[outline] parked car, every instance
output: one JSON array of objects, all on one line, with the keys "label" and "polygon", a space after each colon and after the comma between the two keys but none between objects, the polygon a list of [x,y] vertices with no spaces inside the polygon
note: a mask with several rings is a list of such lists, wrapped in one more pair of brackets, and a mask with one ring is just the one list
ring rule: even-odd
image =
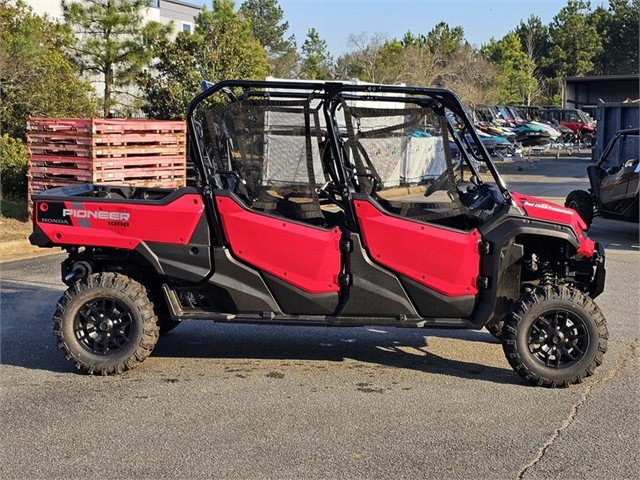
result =
[{"label": "parked car", "polygon": [[618,131],[595,164],[587,168],[590,185],[589,191],[577,190],[570,192],[565,201],[565,206],[577,211],[589,228],[592,223],[594,216],[635,222],[639,222],[639,179],[640,175],[639,154],[639,128]]}]

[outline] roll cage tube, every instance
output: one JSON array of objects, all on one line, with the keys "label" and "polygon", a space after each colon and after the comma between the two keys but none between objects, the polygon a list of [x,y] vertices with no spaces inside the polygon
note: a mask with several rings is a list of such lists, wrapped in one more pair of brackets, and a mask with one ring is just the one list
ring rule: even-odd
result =
[{"label": "roll cage tube", "polygon": [[[451,92],[446,90],[405,87],[358,85],[353,86],[347,85],[330,97],[331,106],[329,110],[328,117],[335,119],[337,110],[341,105],[343,100],[349,100],[412,103],[423,108],[431,108],[440,115],[444,115],[445,109],[448,109],[464,122],[463,127],[460,132],[456,131],[448,117],[447,120],[448,130],[451,138],[457,145],[468,168],[478,177],[478,172],[467,155],[474,150],[466,137],[466,132],[468,132],[476,146],[480,156],[473,155],[476,159],[485,163],[505,199],[510,201],[511,197],[505,183],[491,161],[487,150],[469,121],[463,106],[458,98]],[[426,92],[428,96],[418,97],[398,97],[367,95],[350,95],[351,92],[363,92],[371,93],[375,87],[375,93],[412,93],[416,91],[422,93]],[[336,122],[328,122],[333,126],[337,130]]]},{"label": "roll cage tube", "polygon": [[632,128],[618,131],[607,145],[605,149],[598,160],[596,164],[597,167],[601,167],[604,162],[608,160],[608,157],[615,145],[621,137],[626,137],[632,135],[636,136],[640,134],[640,128]]},{"label": "roll cage tube", "polygon": [[[338,82],[298,82],[238,80],[225,80],[213,85],[199,94],[192,100],[187,109],[187,126],[189,138],[196,138],[198,128],[193,117],[196,107],[204,100],[222,90],[229,98],[231,102],[238,101],[251,95],[265,96],[272,92],[262,92],[255,89],[268,89],[277,90],[277,96],[281,98],[289,98],[306,99],[315,92],[315,98],[324,97],[325,103],[323,109],[331,141],[334,160],[340,160],[341,165],[336,169],[341,185],[347,186],[347,175],[344,169],[343,155],[339,147],[341,138],[336,120],[336,111],[340,102],[337,97],[347,98],[352,94],[354,99],[362,101],[370,100],[387,102],[394,101],[410,102],[423,107],[440,108],[443,115],[446,108],[455,114],[458,119],[463,121],[462,132],[456,132],[448,118],[448,129],[466,164],[473,172],[477,173],[468,156],[468,151],[472,151],[466,137],[468,133],[477,147],[478,159],[484,162],[505,199],[511,201],[511,197],[505,184],[491,160],[488,152],[470,121],[460,100],[453,92],[446,89],[384,85],[351,85]],[[210,188],[210,172],[206,171],[204,160],[205,156],[197,140],[191,148],[196,154],[193,160],[204,185]],[[395,93],[412,96],[393,97],[379,95]],[[233,92],[234,89],[241,89],[244,93],[237,97]]]}]

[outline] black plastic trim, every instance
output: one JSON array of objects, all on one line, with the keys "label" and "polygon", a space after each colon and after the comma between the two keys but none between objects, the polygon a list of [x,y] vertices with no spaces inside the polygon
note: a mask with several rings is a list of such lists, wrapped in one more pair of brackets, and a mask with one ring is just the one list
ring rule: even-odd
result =
[{"label": "black plastic trim", "polygon": [[305,292],[265,272],[261,273],[268,287],[284,313],[291,315],[328,315],[333,313],[338,305],[339,297],[338,292],[334,292],[325,294],[313,294]]},{"label": "black plastic trim", "polygon": [[[185,195],[192,194],[201,195],[201,191],[195,187],[184,187],[177,189],[157,189],[160,190],[165,190],[170,193],[159,199],[140,199],[118,198],[95,197],[83,196],[82,194],[92,193],[98,185],[88,183],[86,184],[62,187],[57,187],[32,195],[32,201],[70,201],[96,203],[117,203],[136,204],[160,206],[166,205]],[[130,186],[118,185],[108,185],[110,189],[123,188],[131,188]],[[139,187],[138,188],[143,189],[146,187]]]},{"label": "black plastic trim", "polygon": [[154,255],[166,276],[190,282],[199,282],[209,275],[212,269],[210,249],[210,238],[208,222],[206,215],[202,215],[187,245],[183,245],[155,242],[145,242],[147,247]]},{"label": "black plastic trim", "polygon": [[352,283],[349,287],[343,288],[343,294],[338,312],[339,316],[358,316],[363,317],[386,316],[398,316],[403,315],[408,318],[420,318],[405,290],[396,275],[375,264],[369,257],[362,244],[360,235],[351,232],[350,237],[353,252],[347,255],[346,268],[347,273],[351,274]]},{"label": "black plastic trim", "polygon": [[522,252],[522,246],[513,242],[516,237],[522,235],[528,235],[558,238],[566,241],[578,250],[580,244],[571,226],[552,223],[548,223],[527,217],[523,217],[517,214],[517,209],[511,209],[492,218],[479,228],[483,241],[489,241],[493,246],[492,253],[481,256],[480,275],[491,279],[490,289],[480,291],[479,300],[471,321],[478,328],[496,320],[505,313],[506,303],[501,309],[498,299],[502,282],[515,282],[513,275],[519,275],[519,268],[509,269],[509,267],[519,260],[519,256]]},{"label": "black plastic trim", "polygon": [[46,235],[38,225],[34,221],[33,227],[33,231],[29,237],[29,241],[32,245],[44,248],[53,248],[54,244],[50,238]]},{"label": "black plastic trim", "polygon": [[257,271],[235,260],[227,248],[215,247],[213,250],[214,272],[207,283],[221,288],[227,291],[235,305],[237,310],[243,313],[254,313],[271,312],[275,314],[282,314],[281,309],[263,279]]},{"label": "black plastic trim", "polygon": [[475,307],[476,299],[476,295],[469,295],[457,297],[449,297],[418,283],[411,279],[403,276],[399,276],[401,282],[422,317],[439,318],[467,318],[471,316]]},{"label": "black plastic trim", "polygon": [[596,242],[595,246],[596,250],[595,260],[596,268],[594,278],[588,290],[591,298],[595,298],[601,294],[604,290],[606,274],[605,264],[606,258],[604,247],[600,242]]}]

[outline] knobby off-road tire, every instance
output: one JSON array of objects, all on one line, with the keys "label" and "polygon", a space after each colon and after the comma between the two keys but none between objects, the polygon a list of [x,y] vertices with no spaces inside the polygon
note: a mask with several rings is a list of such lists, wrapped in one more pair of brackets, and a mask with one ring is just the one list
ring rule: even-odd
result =
[{"label": "knobby off-road tire", "polygon": [[485,327],[490,334],[494,337],[499,340],[502,340],[502,334],[504,326],[504,320],[500,320],[497,322],[492,324]]},{"label": "knobby off-road tire", "polygon": [[54,334],[57,338],[58,346],[65,351],[67,359],[79,369],[88,373],[106,375],[120,373],[135,367],[149,356],[158,340],[159,330],[153,307],[147,296],[145,288],[139,283],[123,275],[108,272],[93,274],[77,282],[67,290],[59,301],[54,316]]},{"label": "knobby off-road tire", "polygon": [[595,147],[596,143],[596,137],[593,133],[589,132],[588,133],[584,133],[582,136],[582,144],[589,148]]},{"label": "knobby off-road tire", "polygon": [[516,372],[532,384],[547,387],[564,387],[581,382],[586,377],[592,375],[596,367],[602,363],[603,356],[607,349],[608,333],[605,318],[593,300],[576,289],[563,286],[545,286],[524,294],[513,306],[511,312],[505,319],[505,325],[502,336],[504,352],[509,363]]},{"label": "knobby off-road tire", "polygon": [[574,210],[578,213],[585,223],[588,229],[590,228],[593,220],[593,201],[590,194],[583,190],[574,190],[568,194],[565,202],[565,206]]},{"label": "knobby off-road tire", "polygon": [[179,321],[173,320],[168,307],[162,293],[157,293],[159,291],[146,288],[147,295],[150,301],[153,305],[155,314],[157,318],[157,323],[159,330],[159,335],[162,336],[174,329],[183,322]]}]

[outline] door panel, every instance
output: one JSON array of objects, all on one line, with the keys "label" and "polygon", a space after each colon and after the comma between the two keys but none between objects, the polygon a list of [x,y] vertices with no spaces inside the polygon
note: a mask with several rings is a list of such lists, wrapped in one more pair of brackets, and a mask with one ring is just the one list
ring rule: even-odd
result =
[{"label": "door panel", "polygon": [[479,274],[480,257],[478,247],[480,236],[477,230],[467,232],[457,231],[438,226],[419,222],[387,214],[370,202],[362,200],[355,200],[355,209],[365,246],[375,262],[447,296],[465,296],[477,294],[476,280]]},{"label": "door panel", "polygon": [[339,228],[327,229],[299,224],[283,218],[274,217],[253,211],[239,204],[238,200],[230,196],[217,195],[215,199],[225,235],[235,256],[246,263],[266,272],[283,281],[308,293],[321,294],[339,291],[338,278],[341,266],[340,240],[341,233]]}]

